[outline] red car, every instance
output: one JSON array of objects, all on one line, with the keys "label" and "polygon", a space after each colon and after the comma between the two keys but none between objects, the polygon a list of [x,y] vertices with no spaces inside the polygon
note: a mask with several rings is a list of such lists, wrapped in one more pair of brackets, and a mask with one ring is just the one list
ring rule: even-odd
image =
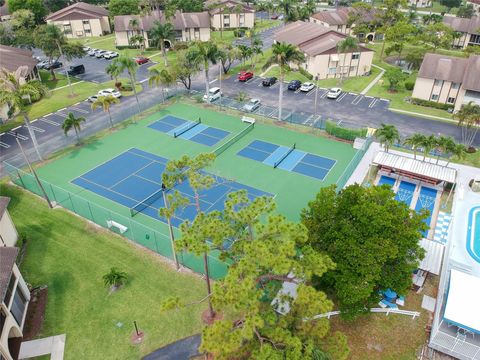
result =
[{"label": "red car", "polygon": [[254,77],[254,76],[253,72],[245,71],[243,71],[238,74],[238,80],[243,82],[247,81],[252,78]]},{"label": "red car", "polygon": [[140,56],[135,58],[135,62],[139,65],[145,64],[145,63],[149,62],[149,58],[144,57]]}]

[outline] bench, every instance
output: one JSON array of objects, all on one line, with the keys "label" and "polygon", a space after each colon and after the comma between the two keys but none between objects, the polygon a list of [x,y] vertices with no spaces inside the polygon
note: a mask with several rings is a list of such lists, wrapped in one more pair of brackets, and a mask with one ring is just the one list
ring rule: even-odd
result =
[{"label": "bench", "polygon": [[246,123],[253,124],[255,123],[255,119],[250,117],[244,116],[243,116],[241,120]]},{"label": "bench", "polygon": [[128,229],[129,228],[125,226],[112,220],[107,220],[107,225],[109,229],[113,228],[117,228],[121,234],[125,233]]}]

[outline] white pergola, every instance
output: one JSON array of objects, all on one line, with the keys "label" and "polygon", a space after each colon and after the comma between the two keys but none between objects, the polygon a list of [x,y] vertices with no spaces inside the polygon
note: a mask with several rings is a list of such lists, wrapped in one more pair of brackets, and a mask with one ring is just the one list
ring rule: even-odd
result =
[{"label": "white pergola", "polygon": [[420,262],[419,268],[432,274],[439,275],[442,263],[443,256],[444,250],[444,245],[435,241],[423,238],[420,242],[420,246],[425,250],[425,255],[424,259]]}]

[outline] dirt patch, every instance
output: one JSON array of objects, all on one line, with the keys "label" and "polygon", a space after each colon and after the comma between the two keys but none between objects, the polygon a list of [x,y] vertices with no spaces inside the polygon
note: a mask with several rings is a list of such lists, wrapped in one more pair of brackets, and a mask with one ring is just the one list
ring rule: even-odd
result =
[{"label": "dirt patch", "polygon": [[29,304],[25,321],[23,341],[30,340],[36,337],[40,333],[44,320],[48,294],[48,288],[45,286],[32,290],[31,295],[31,299]]}]

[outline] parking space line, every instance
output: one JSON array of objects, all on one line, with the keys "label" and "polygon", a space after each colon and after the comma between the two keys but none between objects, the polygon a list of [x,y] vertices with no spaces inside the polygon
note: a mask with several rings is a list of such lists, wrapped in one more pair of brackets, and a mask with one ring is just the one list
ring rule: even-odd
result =
[{"label": "parking space line", "polygon": [[39,128],[35,126],[31,126],[32,130],[40,133],[44,133],[46,131],[43,129]]},{"label": "parking space line", "polygon": [[314,116],[314,114],[312,114],[301,124],[306,125],[307,125]]},{"label": "parking space line", "polygon": [[47,119],[44,117],[38,120],[40,120],[40,121],[56,126],[60,126],[60,124],[52,120]]},{"label": "parking space line", "polygon": [[348,93],[345,92],[341,94],[336,100],[336,102],[339,102],[345,98]]},{"label": "parking space line", "polygon": [[[211,84],[219,80],[217,79],[219,78],[215,78],[215,79],[209,82],[209,84]],[[142,80],[144,81],[148,81],[148,79],[144,79],[146,80]]]},{"label": "parking space line", "polygon": [[363,95],[357,95],[351,103],[351,104],[356,105],[363,99]]},{"label": "parking space line", "polygon": [[297,91],[296,89],[294,93],[296,94],[300,93],[300,89],[297,89]]},{"label": "parking space line", "polygon": [[321,99],[326,98],[327,94],[328,94],[328,90],[325,90],[320,96]]},{"label": "parking space line", "polygon": [[16,135],[13,131],[10,131],[6,133],[12,136],[16,137],[21,140],[24,140],[25,141],[30,139],[28,137],[17,133]]},{"label": "parking space line", "polygon": [[344,120],[339,120],[336,125],[339,126],[340,126],[343,121]]},{"label": "parking space line", "polygon": [[0,147],[6,148],[10,148],[10,145],[0,141]]},{"label": "parking space line", "polygon": [[316,90],[315,88],[313,89],[308,92],[307,92],[306,96],[312,96],[310,95],[315,94]]},{"label": "parking space line", "polygon": [[373,108],[377,102],[378,100],[378,98],[374,98],[371,102],[368,107],[371,108]]},{"label": "parking space line", "polygon": [[89,112],[89,111],[76,107],[72,106],[71,109],[72,109],[79,112],[86,114],[90,113]]}]

